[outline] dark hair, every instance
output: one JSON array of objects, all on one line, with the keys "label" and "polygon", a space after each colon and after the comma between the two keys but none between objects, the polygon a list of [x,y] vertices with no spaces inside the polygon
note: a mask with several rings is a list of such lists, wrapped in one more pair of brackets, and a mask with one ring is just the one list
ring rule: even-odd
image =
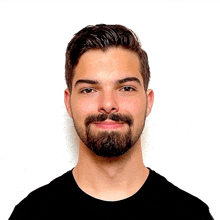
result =
[{"label": "dark hair", "polygon": [[142,49],[141,50],[141,45],[137,37],[133,31],[121,25],[113,25],[99,24],[91,27],[91,25],[87,26],[74,35],[74,36],[67,46],[66,54],[65,73],[66,83],[68,88],[71,93],[72,89],[72,83],[74,75],[74,70],[82,54],[91,49],[100,49],[104,51],[112,47],[119,47],[133,51],[137,53],[140,59],[141,67],[141,72],[143,79],[145,92],[147,90],[150,78],[150,69],[149,69],[147,53]]}]

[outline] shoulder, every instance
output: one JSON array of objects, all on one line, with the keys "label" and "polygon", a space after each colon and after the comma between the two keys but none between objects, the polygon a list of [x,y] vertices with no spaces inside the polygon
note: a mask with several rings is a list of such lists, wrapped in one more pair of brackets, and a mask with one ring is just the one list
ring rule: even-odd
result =
[{"label": "shoulder", "polygon": [[[15,207],[9,220],[14,219],[38,219],[43,219],[46,217],[46,213],[53,213],[56,208],[62,208],[62,204],[65,208],[66,205],[64,201],[66,201],[70,195],[70,191],[73,190],[71,186],[72,182],[72,173],[73,172],[69,171],[53,180],[49,183],[36,189],[29,194],[17,205]],[[41,213],[44,213],[44,217],[38,215],[41,215]]]},{"label": "shoulder", "polygon": [[168,212],[183,215],[186,217],[193,216],[197,219],[196,216],[204,217],[205,215],[209,216],[209,208],[206,203],[205,203],[200,199],[193,195],[183,190],[176,186],[172,183],[167,180],[166,178],[152,170],[150,170],[151,174],[150,188],[154,190],[151,190],[151,196],[154,205],[160,207],[160,209],[164,209]]},{"label": "shoulder", "polygon": [[[52,199],[53,196],[61,195],[65,194],[65,190],[66,192],[69,188],[71,180],[71,171],[69,171],[56,178],[49,183],[36,189],[29,194],[26,198],[33,199],[38,199],[42,198],[47,199],[45,198]],[[50,197],[47,196],[51,195],[50,196]]]}]

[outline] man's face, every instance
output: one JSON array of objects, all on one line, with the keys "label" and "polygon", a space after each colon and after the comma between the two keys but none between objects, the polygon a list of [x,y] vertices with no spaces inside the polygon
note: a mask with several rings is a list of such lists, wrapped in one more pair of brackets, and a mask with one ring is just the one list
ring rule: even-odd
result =
[{"label": "man's face", "polygon": [[[121,156],[136,144],[140,142],[140,137],[144,128],[146,116],[149,114],[153,103],[153,90],[148,90],[146,94],[144,90],[143,79],[140,72],[140,62],[136,53],[120,48],[112,48],[104,52],[101,50],[89,50],[82,55],[75,69],[75,74],[72,85],[72,91],[70,95],[69,89],[65,91],[65,102],[69,115],[73,120],[76,131],[80,139],[80,144],[85,145],[97,155],[108,158]],[[119,80],[130,77],[138,79],[124,82],[119,82]],[[111,125],[97,124],[108,122],[121,123],[117,125]],[[83,82],[78,82],[78,80],[89,80],[96,81],[99,83]]]}]

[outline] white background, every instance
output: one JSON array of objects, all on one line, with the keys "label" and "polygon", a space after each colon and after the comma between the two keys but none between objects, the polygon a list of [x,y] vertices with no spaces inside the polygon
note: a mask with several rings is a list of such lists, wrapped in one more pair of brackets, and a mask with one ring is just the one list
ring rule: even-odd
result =
[{"label": "white background", "polygon": [[71,169],[76,165],[78,156],[78,140],[70,118],[66,112],[63,99],[65,86],[64,76],[65,54],[66,46],[75,33],[87,25],[94,25],[99,23],[114,24],[122,24],[133,30],[139,37],[143,47],[148,54],[152,77],[149,87],[155,91],[155,101],[151,114],[147,119],[142,138],[144,164],[164,176],[175,185],[199,198],[206,203],[215,219],[220,219],[219,205],[220,201],[220,180],[219,176],[220,136],[220,85],[220,1],[111,1],[9,1],[0,1],[0,99],[1,103],[0,114],[0,170],[1,174],[0,201],[0,219],[8,219],[15,206],[32,191]]}]

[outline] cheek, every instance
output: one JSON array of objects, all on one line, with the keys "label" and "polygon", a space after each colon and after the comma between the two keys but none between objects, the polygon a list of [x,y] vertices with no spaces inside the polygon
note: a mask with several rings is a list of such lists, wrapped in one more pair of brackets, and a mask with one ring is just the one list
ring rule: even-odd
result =
[{"label": "cheek", "polygon": [[143,115],[141,114],[144,114],[146,106],[146,102],[142,99],[140,98],[142,97],[138,98],[136,96],[136,98],[128,100],[125,104],[124,102],[123,109],[126,111],[130,112],[133,117],[139,116],[139,117]]},{"label": "cheek", "polygon": [[85,101],[83,101],[77,100],[79,101],[75,101],[72,106],[72,110],[74,117],[74,118],[79,119],[83,119],[81,118],[86,119],[84,118],[90,114],[92,113],[90,112],[94,112],[94,103],[89,102]]}]

